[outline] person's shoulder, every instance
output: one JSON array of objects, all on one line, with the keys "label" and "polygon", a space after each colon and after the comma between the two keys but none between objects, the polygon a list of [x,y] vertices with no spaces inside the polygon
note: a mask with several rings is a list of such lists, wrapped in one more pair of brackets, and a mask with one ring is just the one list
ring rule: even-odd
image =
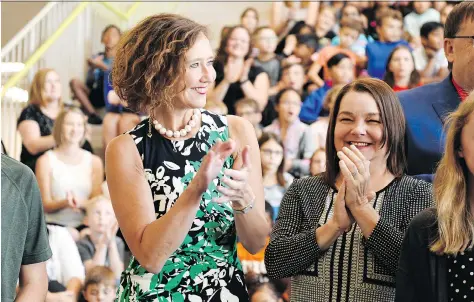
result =
[{"label": "person's shoulder", "polygon": [[2,188],[4,183],[5,182],[9,182],[20,188],[22,182],[28,181],[30,182],[35,179],[35,175],[31,169],[22,163],[15,160],[5,154],[1,154],[1,162],[2,184]]},{"label": "person's shoulder", "polygon": [[18,123],[25,120],[37,120],[37,114],[41,112],[37,105],[31,104],[29,104],[22,110],[18,119]]},{"label": "person's shoulder", "polygon": [[330,188],[330,187],[326,182],[324,179],[323,174],[319,174],[319,175],[302,178],[298,179],[294,179],[292,185],[297,187],[301,190],[308,190],[320,192],[325,192],[324,195]]},{"label": "person's shoulder", "polygon": [[435,82],[437,83],[432,83],[424,85],[397,93],[398,96],[402,104],[407,103],[413,102],[414,98],[418,104],[425,102],[429,102],[430,103],[436,98],[428,97],[432,95],[439,93],[439,89],[443,87],[443,82]]},{"label": "person's shoulder", "polygon": [[427,199],[425,198],[433,199],[433,185],[426,181],[407,175],[403,175],[399,180],[399,184],[401,185],[397,187],[404,191],[406,196],[408,196],[410,200],[415,201],[415,202],[420,199]]},{"label": "person's shoulder", "polygon": [[229,128],[231,133],[235,133],[239,137],[243,137],[247,136],[251,134],[255,135],[255,131],[252,124],[247,120],[241,117],[233,115],[227,115],[226,117],[228,122]]},{"label": "person's shoulder", "polygon": [[421,230],[436,227],[438,219],[437,218],[437,212],[435,208],[427,208],[418,213],[410,222],[410,229]]}]

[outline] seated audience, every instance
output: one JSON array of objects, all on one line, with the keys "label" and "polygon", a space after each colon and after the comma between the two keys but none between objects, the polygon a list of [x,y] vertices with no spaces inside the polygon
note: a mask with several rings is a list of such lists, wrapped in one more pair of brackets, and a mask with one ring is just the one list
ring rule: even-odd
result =
[{"label": "seated audience", "polygon": [[240,17],[240,24],[249,31],[250,34],[252,35],[258,27],[259,23],[259,15],[258,11],[254,8],[253,7],[249,7],[244,10]]},{"label": "seated audience", "polygon": [[89,271],[86,276],[86,279],[83,290],[83,301],[88,302],[111,302],[115,301],[116,287],[117,289],[115,276],[113,272],[110,268],[103,266],[96,266]]},{"label": "seated audience", "polygon": [[65,227],[54,225],[47,225],[49,244],[52,251],[52,257],[47,261],[46,266],[49,281],[48,286],[48,292],[46,298],[46,302],[64,301],[65,302],[76,302],[79,297],[83,282],[85,278],[85,271],[82,263],[75,243],[71,235]]},{"label": "seated audience", "polygon": [[86,210],[86,224],[90,230],[88,235],[87,235],[76,243],[87,274],[96,266],[106,266],[111,268],[114,273],[117,280],[119,279],[124,267],[124,242],[120,238],[116,236],[118,230],[118,226],[112,206],[111,201],[102,196],[98,196],[91,201]]},{"label": "seated audience", "polygon": [[273,213],[272,217],[276,219],[281,201],[286,190],[293,181],[293,176],[284,171],[285,163],[285,158],[283,145],[278,137],[271,133],[263,133],[262,137],[259,139],[259,143],[262,167],[262,174],[265,200],[273,207]]},{"label": "seated audience", "polygon": [[316,150],[310,160],[310,174],[311,176],[315,176],[320,174],[326,171],[326,152],[324,148],[321,148]]},{"label": "seated audience", "polygon": [[88,59],[89,69],[85,85],[81,80],[75,78],[70,81],[70,87],[75,98],[80,102],[82,107],[89,117],[89,123],[94,124],[101,124],[102,120],[97,111],[97,110],[105,107],[106,103],[104,92],[104,78],[105,72],[110,70],[115,56],[116,50],[121,34],[120,29],[115,25],[109,25],[102,31],[101,40],[105,47],[104,51]]},{"label": "seated audience", "polygon": [[415,301],[472,301],[474,297],[474,210],[474,142],[472,134],[474,133],[474,94],[471,94],[447,120],[446,146],[444,154],[436,171],[434,182],[434,197],[436,204],[436,208],[427,209],[417,215],[411,222],[403,243],[397,277],[396,302]]},{"label": "seated audience", "polygon": [[[52,131],[55,120],[60,112],[63,108],[63,104],[61,98],[61,81],[57,72],[52,69],[41,69],[35,74],[30,87],[28,105],[23,109],[17,122],[17,128],[21,137],[22,143],[22,148],[20,157],[20,161],[29,167],[34,173],[36,166],[36,162],[43,153],[55,147],[57,143],[52,135]],[[83,149],[92,152],[92,148],[89,142],[85,140],[82,145]]]},{"label": "seated audience", "polygon": [[412,53],[409,47],[402,45],[398,45],[392,52],[389,56],[387,63],[386,71],[383,79],[395,92],[407,90],[421,85],[421,78],[419,73],[416,69]]},{"label": "seated audience", "polygon": [[324,86],[314,91],[304,100],[299,116],[302,122],[311,123],[317,120],[320,115],[327,115],[327,112],[322,112],[324,99],[327,93],[333,85],[344,85],[354,80],[355,68],[353,61],[346,55],[342,53],[339,53],[330,58],[327,63],[329,73],[333,83],[328,83],[326,82]]},{"label": "seated audience", "polygon": [[255,46],[258,50],[258,54],[254,60],[254,65],[263,69],[267,74],[269,78],[270,82],[270,86],[275,86],[279,79],[280,75],[281,62],[284,58],[282,56],[275,54],[275,50],[277,42],[277,37],[274,31],[270,27],[264,26],[257,29],[254,34],[253,38]]},{"label": "seated audience", "polygon": [[447,60],[444,53],[444,34],[443,36],[444,25],[438,22],[427,22],[420,28],[421,46],[414,50],[413,53],[416,68],[421,74],[424,83],[438,82],[446,77],[449,73]]},{"label": "seated audience", "polygon": [[377,23],[376,27],[378,36],[378,40],[368,44],[366,48],[366,53],[368,62],[367,65],[367,71],[369,76],[382,79],[385,72],[386,67],[389,55],[396,46],[401,45],[409,46],[405,40],[402,40],[403,25],[402,20],[403,22],[402,16],[400,12],[392,9],[384,9],[379,15],[376,22]]},{"label": "seated audience", "polygon": [[[404,140],[404,122],[403,112],[398,99],[391,88],[379,79],[359,79],[345,86],[338,95],[330,119],[327,148],[327,165],[325,174],[295,180],[285,194],[265,255],[265,265],[270,278],[278,279],[291,277],[291,299],[295,301],[320,301],[343,300],[334,297],[353,297],[354,301],[362,300],[368,302],[393,301],[395,297],[395,275],[404,234],[411,219],[420,211],[433,205],[430,184],[405,175]],[[327,284],[338,284],[329,288]]]},{"label": "seated audience", "polygon": [[309,141],[312,139],[308,130],[308,126],[301,122],[298,116],[301,109],[301,97],[294,89],[284,89],[276,97],[276,110],[278,113],[278,118],[273,121],[269,126],[265,127],[263,131],[273,133],[279,137],[283,143],[285,156],[287,161],[285,170],[296,176],[309,175],[309,159],[313,152],[307,150],[310,146]]},{"label": "seated audience", "polygon": [[37,160],[36,173],[44,207],[46,222],[69,227],[73,236],[77,241],[78,237],[74,229],[80,227],[83,222],[83,212],[91,198],[100,194],[104,174],[102,160],[97,156],[80,148],[84,138],[86,121],[82,112],[77,107],[61,112],[57,117],[53,130],[53,137],[57,143],[57,147],[48,151]]},{"label": "seated audience", "polygon": [[209,94],[208,99],[217,102],[222,102],[226,104],[229,114],[235,114],[234,109],[234,105],[236,101],[244,97],[253,99],[258,102],[260,110],[264,109],[268,100],[269,77],[260,67],[253,66],[253,59],[249,57],[251,48],[250,41],[250,34],[244,27],[236,26],[228,30],[230,31],[221,42],[213,65],[216,72],[216,82],[208,86]]},{"label": "seated audience", "polygon": [[262,119],[262,114],[259,110],[258,103],[254,100],[245,98],[240,100],[235,103],[235,113],[236,115],[244,118],[250,122],[253,126],[255,130],[257,138],[258,139],[262,136],[262,127],[260,123]]},{"label": "seated audience", "polygon": [[415,44],[418,48],[420,45],[420,30],[423,24],[430,22],[440,22],[440,12],[433,8],[432,7],[432,1],[413,1],[413,11],[404,17],[404,24],[405,30],[409,33],[412,38],[415,38]]}]

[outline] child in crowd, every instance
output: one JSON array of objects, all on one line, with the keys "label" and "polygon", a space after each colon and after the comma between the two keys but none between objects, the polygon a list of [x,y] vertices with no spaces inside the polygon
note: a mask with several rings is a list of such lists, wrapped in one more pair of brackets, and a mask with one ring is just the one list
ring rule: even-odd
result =
[{"label": "child in crowd", "polygon": [[[339,53],[344,53],[352,60],[354,65],[359,61],[363,64],[365,61],[364,57],[359,58],[351,49],[358,37],[363,31],[362,22],[350,19],[342,19],[340,25],[339,38],[340,36],[340,45],[336,46],[331,45],[327,46],[317,53],[313,54],[313,63],[308,74],[310,80],[320,87],[324,86],[325,81],[330,81],[331,79],[327,64],[328,60],[335,55]],[[320,78],[319,73],[322,67],[323,68],[324,80]]]},{"label": "child in crowd", "polygon": [[449,4],[449,3],[443,7],[440,13],[440,23],[445,24],[446,22],[447,17],[452,10],[453,10],[454,6],[453,4]]},{"label": "child in crowd", "polygon": [[[309,126],[310,130],[310,137],[311,137],[309,150],[315,150],[325,148],[326,142],[327,132],[329,124],[329,116],[320,116],[316,121]],[[332,87],[327,93],[324,99],[323,110],[329,113],[330,113],[333,107],[338,94],[344,86],[343,84],[339,84]]]},{"label": "child in crowd", "polygon": [[250,292],[250,302],[276,302],[280,301],[278,294],[273,285],[269,283],[265,283],[267,284],[261,284],[259,285],[251,291]]},{"label": "child in crowd", "polygon": [[332,30],[336,23],[336,15],[334,10],[331,6],[327,5],[321,5],[315,28],[315,31],[318,44],[318,48],[316,49],[321,49],[330,44],[332,40],[337,34]]},{"label": "child in crowd", "polygon": [[355,67],[354,63],[350,58],[350,57],[343,53],[338,53],[329,59],[327,63],[328,68],[328,72],[332,80],[332,84],[326,83],[322,87],[314,91],[305,99],[299,115],[300,120],[305,123],[311,123],[317,120],[319,116],[324,116],[328,114],[328,112],[322,112],[324,98],[332,86],[332,85],[347,84],[354,80],[355,72]]},{"label": "child in crowd", "polygon": [[274,87],[278,81],[280,74],[281,60],[282,62],[283,57],[275,54],[275,50],[277,45],[278,38],[274,30],[269,27],[265,26],[257,29],[254,34],[254,45],[259,51],[257,56],[254,60],[254,66],[258,66],[262,68],[268,75],[270,80],[270,85]]},{"label": "child in crowd", "polygon": [[301,95],[303,100],[307,96],[307,92],[305,89],[305,84],[307,79],[303,65],[297,63],[292,64],[287,64],[281,68],[281,78],[279,82],[274,86],[270,88],[269,93],[270,96],[274,96],[284,89],[291,88],[297,91]]},{"label": "child in crowd", "polygon": [[399,45],[404,45],[409,46],[407,41],[402,40],[403,26],[402,20],[403,22],[402,14],[398,11],[391,9],[385,9],[378,15],[376,29],[378,34],[379,40],[368,44],[366,48],[366,52],[368,61],[367,70],[369,76],[382,79],[385,72],[387,62],[389,54],[393,51],[393,49]]},{"label": "child in crowd", "polygon": [[[269,282],[266,271],[264,261],[264,256],[265,250],[270,238],[268,236],[265,247],[255,254],[249,253],[244,247],[241,242],[237,242],[237,253],[242,265],[242,269],[245,275],[246,283],[250,285],[255,285]],[[269,226],[269,230],[271,230],[273,226],[274,216],[274,212],[272,207],[266,200],[265,205],[265,212],[267,221]]]},{"label": "child in crowd", "polygon": [[276,97],[276,110],[278,113],[278,118],[273,121],[270,125],[264,128],[264,132],[270,132],[275,134],[282,140],[285,152],[286,162],[285,170],[297,177],[309,174],[309,159],[313,152],[308,152],[309,141],[313,138],[309,137],[308,126],[301,122],[298,116],[301,109],[301,97],[298,92],[292,89],[284,89]]},{"label": "child in crowd", "polygon": [[254,33],[258,26],[259,20],[259,16],[258,12],[255,8],[251,7],[249,7],[245,9],[240,18],[241,24],[244,27],[252,34]]},{"label": "child in crowd", "polygon": [[258,139],[262,136],[262,127],[260,123],[262,119],[262,114],[259,110],[258,103],[252,99],[245,98],[236,102],[235,107],[235,111],[236,115],[244,118],[250,122],[253,126],[255,130],[257,138]]},{"label": "child in crowd", "polygon": [[416,68],[421,74],[424,83],[436,82],[442,80],[449,74],[448,63],[444,51],[444,25],[438,22],[428,22],[423,24],[420,30],[421,44],[422,46],[414,50],[413,53]]},{"label": "child in crowd", "polygon": [[312,54],[318,50],[317,39],[315,35],[311,34],[306,34],[304,35],[300,35],[296,36],[297,44],[294,50],[292,55],[283,61],[284,66],[286,64],[300,63],[304,68],[306,73],[308,71],[312,63]]},{"label": "child in crowd", "polygon": [[399,45],[393,50],[388,59],[384,80],[395,92],[402,91],[416,87],[421,85],[421,78],[419,73],[416,69],[414,59],[411,50],[407,47],[403,45]]},{"label": "child in crowd", "polygon": [[115,25],[109,25],[102,31],[101,40],[105,47],[105,51],[98,54],[89,59],[88,60],[89,69],[85,85],[81,80],[75,78],[70,81],[70,86],[74,96],[80,103],[86,113],[88,114],[89,118],[88,122],[92,124],[102,124],[102,119],[96,110],[104,108],[106,104],[104,89],[104,78],[105,72],[111,69],[112,64],[116,51],[116,47],[119,41],[121,34],[121,30]]},{"label": "child in crowd", "polygon": [[110,267],[118,280],[124,268],[124,242],[120,238],[116,236],[118,230],[118,226],[112,206],[111,201],[102,196],[97,196],[86,209],[86,217],[85,221],[91,232],[76,243],[82,260],[84,264],[87,274],[96,266],[106,266]]},{"label": "child in crowd", "polygon": [[116,281],[115,276],[113,272],[110,268],[103,266],[96,266],[90,270],[86,277],[86,279],[83,291],[83,295],[84,301],[89,302],[112,302],[115,300],[116,286]]},{"label": "child in crowd", "polygon": [[262,167],[262,172],[265,200],[273,207],[273,218],[277,217],[281,201],[286,190],[293,181],[293,176],[284,171],[285,165],[285,157],[283,145],[279,137],[272,133],[263,133],[262,137],[258,141],[259,143]]},{"label": "child in crowd", "polygon": [[226,105],[225,104],[221,102],[217,102],[210,100],[208,100],[204,108],[209,111],[220,115],[226,115],[228,114],[228,110]]},{"label": "child in crowd", "polygon": [[414,40],[417,49],[420,45],[420,30],[423,24],[430,22],[440,22],[440,13],[436,9],[432,8],[432,1],[413,1],[413,11],[404,17],[404,25],[405,29],[410,35]]},{"label": "child in crowd", "polygon": [[311,156],[310,168],[310,172],[311,176],[315,176],[322,173],[326,171],[326,152],[324,148],[319,148],[314,152],[312,158]]}]

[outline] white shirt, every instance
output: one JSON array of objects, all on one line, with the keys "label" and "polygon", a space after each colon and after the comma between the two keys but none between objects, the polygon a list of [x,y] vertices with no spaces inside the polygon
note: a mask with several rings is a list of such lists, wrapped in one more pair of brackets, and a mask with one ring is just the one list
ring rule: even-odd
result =
[{"label": "white shirt", "polygon": [[83,282],[85,278],[85,269],[81,260],[76,244],[68,230],[64,227],[52,225],[48,225],[48,235],[50,247],[52,251],[52,256],[46,263],[47,274],[49,280],[55,280],[67,287],[68,282],[73,278],[77,277]]},{"label": "white shirt", "polygon": [[[426,67],[429,61],[425,51],[424,47],[419,47],[413,51],[413,55],[415,63],[415,68],[419,71],[423,71]],[[435,62],[433,72],[430,76],[434,76],[438,73],[441,68],[447,68],[448,66],[448,62],[445,55],[444,50],[442,47],[436,54],[434,58]]]},{"label": "white shirt", "polygon": [[417,14],[416,12],[412,12],[405,16],[404,21],[404,28],[411,36],[418,37],[420,36],[420,30],[423,24],[430,22],[440,22],[440,14],[435,8],[430,8],[422,14]]}]

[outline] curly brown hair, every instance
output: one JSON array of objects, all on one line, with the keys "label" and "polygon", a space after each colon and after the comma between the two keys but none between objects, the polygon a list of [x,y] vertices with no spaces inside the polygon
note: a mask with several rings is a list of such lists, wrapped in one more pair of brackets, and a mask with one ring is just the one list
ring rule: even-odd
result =
[{"label": "curly brown hair", "polygon": [[151,109],[163,105],[172,108],[172,100],[185,89],[184,76],[186,71],[185,60],[185,54],[194,44],[201,34],[208,35],[206,27],[184,17],[173,14],[158,14],[146,18],[129,31],[124,34],[119,43],[111,75],[114,89],[119,97],[126,102],[129,108],[137,112],[146,112]]}]

